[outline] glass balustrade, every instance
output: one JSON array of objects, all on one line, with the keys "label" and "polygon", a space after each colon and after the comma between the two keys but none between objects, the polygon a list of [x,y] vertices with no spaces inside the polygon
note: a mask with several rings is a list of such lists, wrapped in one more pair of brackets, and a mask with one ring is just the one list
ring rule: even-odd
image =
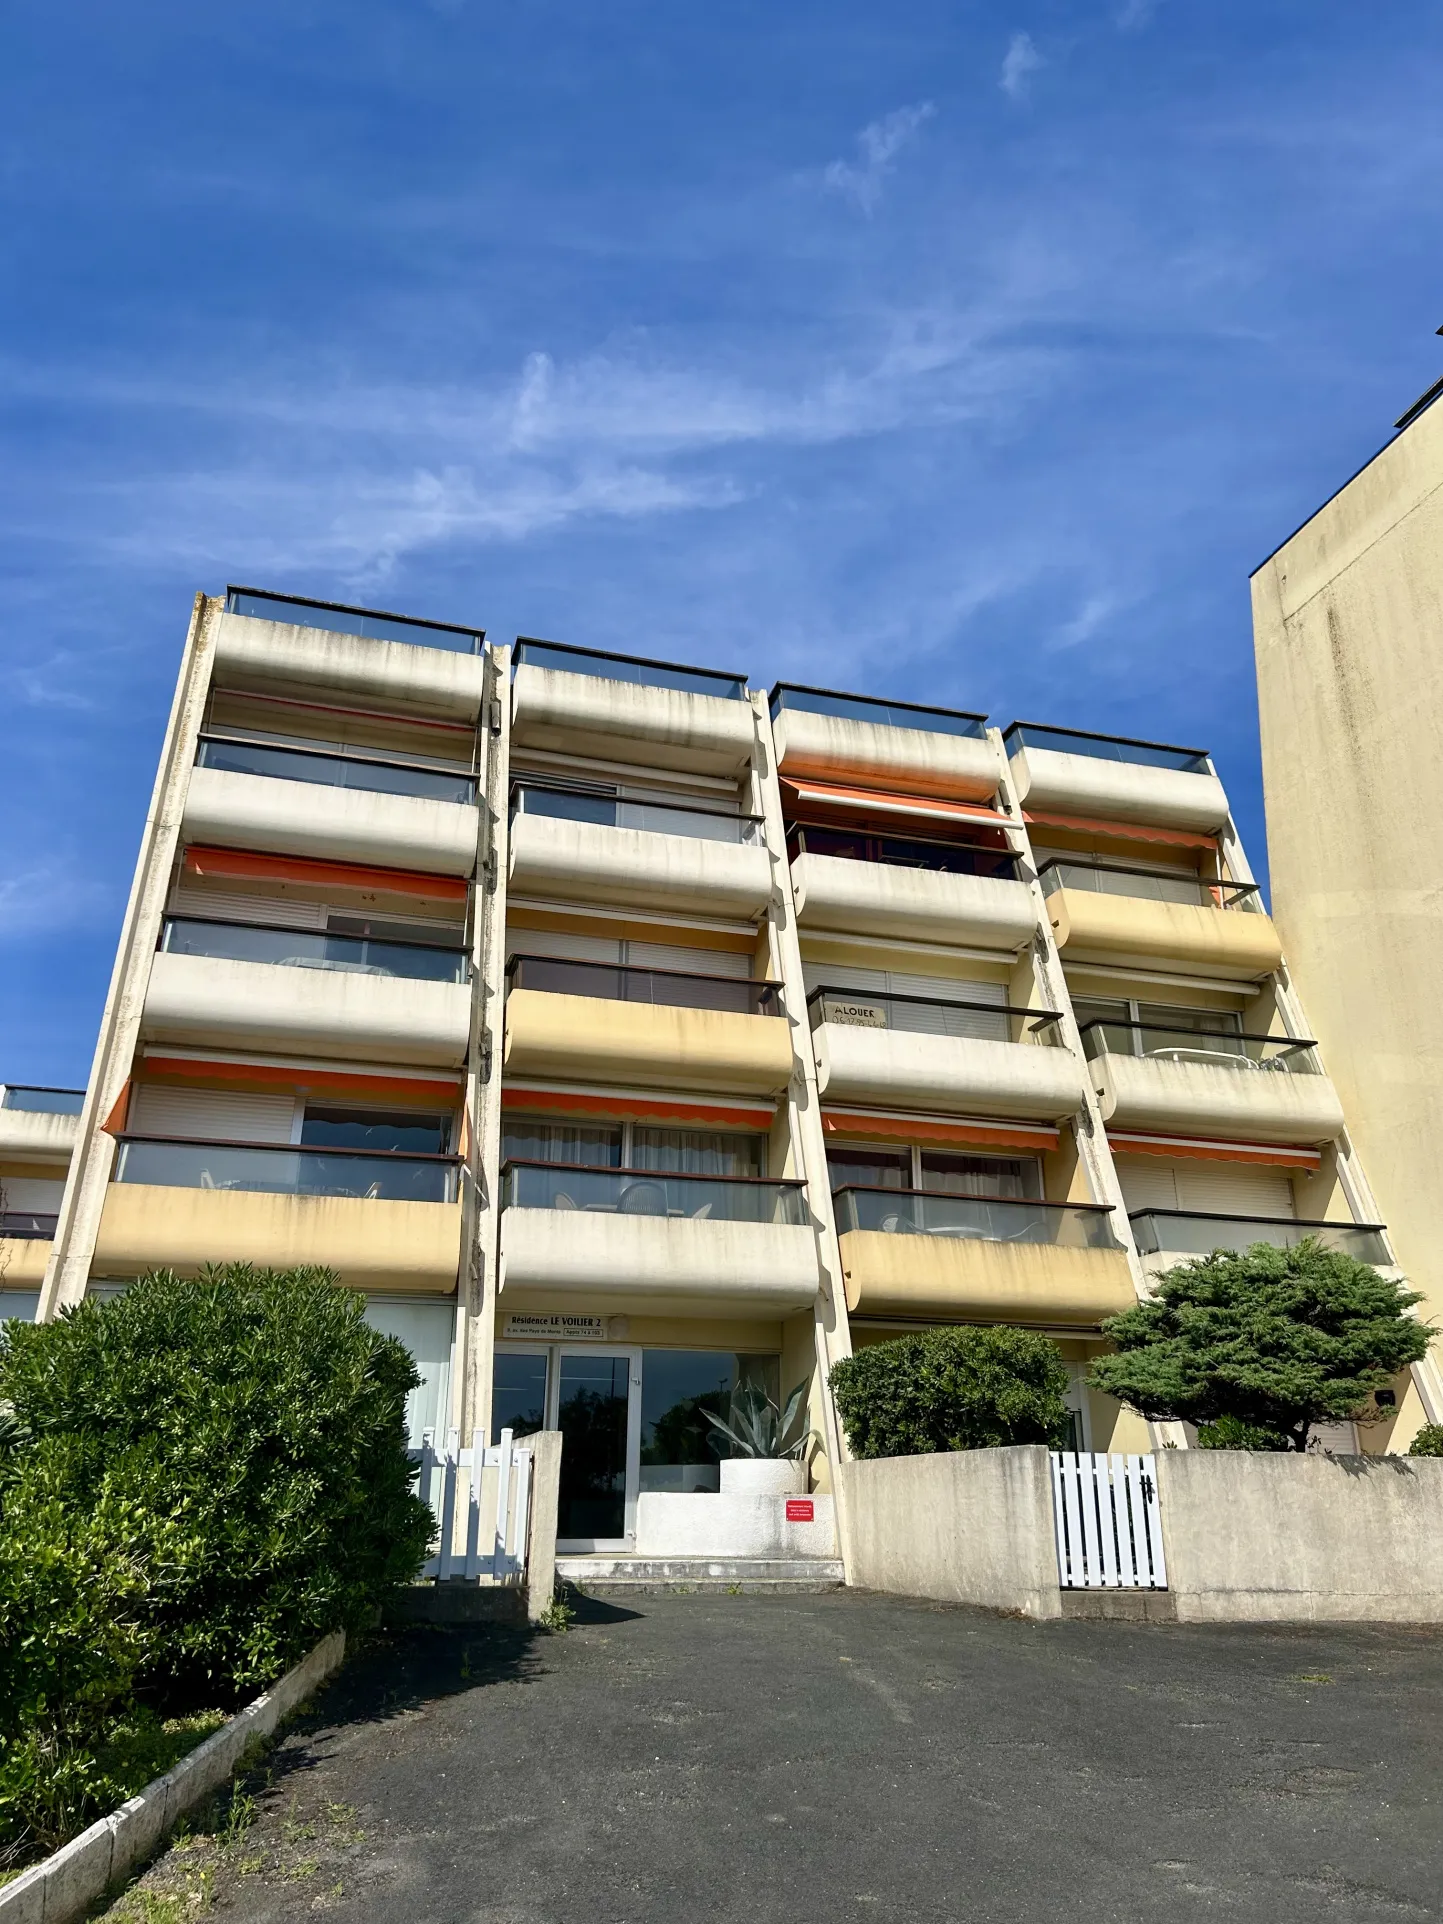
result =
[{"label": "glass balustrade", "polygon": [[1081,1034],[1085,1053],[1090,1059],[1106,1055],[1130,1056],[1157,1062],[1227,1068],[1245,1072],[1321,1073],[1313,1040],[1243,1033],[1208,1033],[1192,1027],[1095,1020],[1082,1025]]},{"label": "glass balustrade", "polygon": [[7,1085],[0,1092],[0,1109],[30,1113],[80,1115],[83,1106],[86,1091],[22,1085]]},{"label": "glass balustrade", "polygon": [[786,709],[872,724],[980,739],[986,738],[986,715],[904,702],[869,698],[799,685],[777,683],[771,691],[770,706],[773,718]]},{"label": "glass balustrade", "polygon": [[598,1168],[591,1166],[510,1161],[503,1168],[503,1207],[644,1216],[657,1218],[746,1222],[801,1226],[807,1222],[803,1183]]},{"label": "glass balustrade", "polygon": [[513,666],[529,665],[637,685],[735,700],[746,700],[746,677],[653,660],[558,644],[531,638],[519,638],[513,652]]},{"label": "glass balustrade", "polygon": [[780,986],[776,983],[529,955],[515,955],[506,966],[510,988],[645,1004],[777,1017],[783,1013]]},{"label": "glass balustrade", "polygon": [[167,953],[256,962],[296,968],[461,984],[469,980],[469,960],[463,951],[429,945],[364,938],[326,932],[244,924],[187,917],[166,917],[160,947]]},{"label": "glass balustrade", "polygon": [[228,613],[369,638],[393,641],[466,654],[482,652],[485,632],[449,624],[432,623],[397,615],[269,593],[245,588],[230,587],[225,605]]},{"label": "glass balustrade", "polygon": [[[0,1212],[0,1238],[53,1240],[58,1217],[56,1213],[7,1210]],[[4,1274],[0,1273],[0,1282]]]},{"label": "glass balustrade", "polygon": [[471,805],[477,793],[474,777],[382,760],[210,735],[200,741],[197,757],[198,767],[360,791]]},{"label": "glass balustrade", "polygon": [[1218,909],[1260,909],[1260,899],[1256,885],[1148,870],[1115,864],[1075,862],[1056,858],[1044,862],[1037,873],[1046,896],[1062,889]]},{"label": "glass balustrade", "polygon": [[838,1232],[867,1231],[1078,1248],[1114,1249],[1120,1247],[1111,1229],[1111,1210],[1101,1205],[1054,1204],[1038,1201],[958,1196],[913,1190],[847,1185],[833,1192]]},{"label": "glass balustrade", "polygon": [[121,1139],[113,1177],[116,1183],[317,1197],[450,1203],[456,1200],[458,1161],[451,1157],[190,1141],[181,1139],[128,1136]]},{"label": "glass balustrade", "polygon": [[792,862],[807,854],[943,873],[1014,880],[1020,875],[1017,862],[1007,849],[877,834],[857,830],[801,824],[788,828],[788,853]]},{"label": "glass balustrade", "polygon": [[969,1001],[951,1001],[900,994],[841,989],[821,985],[807,997],[811,1028],[827,1024],[979,1040],[1062,1046],[1061,1017],[1051,1012]]},{"label": "glass balustrade", "polygon": [[1123,763],[1199,773],[1209,773],[1208,757],[1205,751],[1020,722],[1004,730],[1004,739],[1009,755],[1015,754],[1021,746]]},{"label": "glass balustrade", "polygon": [[1240,1253],[1258,1243],[1289,1249],[1315,1237],[1324,1248],[1372,1265],[1387,1265],[1390,1260],[1381,1226],[1344,1223],[1237,1217],[1207,1213],[1152,1209],[1129,1214],[1138,1248],[1142,1254],[1162,1253],[1203,1256],[1218,1250]]},{"label": "glass balustrade", "polygon": [[755,844],[762,840],[763,823],[760,817],[649,800],[643,801],[527,783],[512,786],[512,818],[521,814],[733,844]]}]

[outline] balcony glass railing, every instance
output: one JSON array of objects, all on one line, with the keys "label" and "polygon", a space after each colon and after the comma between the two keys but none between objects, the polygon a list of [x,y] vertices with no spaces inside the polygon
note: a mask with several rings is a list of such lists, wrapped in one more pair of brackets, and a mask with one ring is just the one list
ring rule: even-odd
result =
[{"label": "balcony glass railing", "polygon": [[637,685],[675,690],[679,692],[740,700],[746,699],[747,685],[745,677],[653,660],[552,643],[530,638],[519,638],[513,651],[513,666],[529,665]]},{"label": "balcony glass railing", "polygon": [[1148,870],[1110,863],[1090,863],[1054,858],[1043,863],[1037,872],[1046,896],[1063,889],[1212,908],[1257,910],[1261,907],[1257,885]]},{"label": "balcony glass railing", "polygon": [[808,995],[809,1024],[814,1030],[823,1023],[940,1036],[1061,1046],[1060,1015],[1045,1011],[968,1001],[949,1001],[898,994],[882,994],[821,986]]},{"label": "balcony glass railing", "polygon": [[555,994],[752,1015],[778,1016],[784,1013],[779,983],[580,961],[522,954],[512,956],[507,966],[508,986]]},{"label": "balcony glass railing", "polygon": [[1055,1204],[1039,1201],[976,1197],[846,1184],[833,1193],[839,1235],[856,1230],[1079,1248],[1120,1248],[1111,1226],[1111,1212],[1105,1205]]},{"label": "balcony glass railing", "polygon": [[121,1138],[113,1179],[120,1183],[299,1196],[450,1203],[456,1200],[459,1159],[447,1156],[333,1149],[322,1150],[241,1143],[207,1143],[178,1139],[128,1136]]},{"label": "balcony glass railing", "polygon": [[253,925],[190,917],[166,917],[160,945],[163,952],[261,963],[297,968],[460,984],[469,980],[469,961],[464,951],[423,944],[379,940],[269,925]]},{"label": "balcony glass railing", "polygon": [[1141,1058],[1157,1062],[1227,1068],[1247,1072],[1267,1071],[1308,1074],[1321,1073],[1313,1040],[1245,1033],[1208,1033],[1193,1028],[1102,1020],[1085,1022],[1080,1029],[1085,1053],[1090,1059],[1109,1054]]},{"label": "balcony glass railing", "polygon": [[901,701],[888,701],[798,685],[779,683],[771,690],[770,707],[773,717],[788,709],[872,724],[981,739],[986,738],[986,715],[933,707]]},{"label": "balcony glass railing", "polygon": [[429,769],[406,763],[208,735],[200,741],[196,766],[225,771],[369,792],[464,804],[475,803],[476,787],[475,777]]},{"label": "balcony glass railing", "polygon": [[83,1107],[86,1091],[22,1085],[7,1085],[0,1092],[0,1110],[50,1114],[79,1115]]},{"label": "balcony glass railing", "polygon": [[1016,722],[1003,732],[1009,756],[1022,746],[1124,763],[1200,773],[1208,773],[1208,757],[1205,751],[1020,722]]},{"label": "balcony glass railing", "polygon": [[1018,879],[1019,870],[1016,860],[1007,850],[960,843],[887,836],[837,828],[798,824],[788,830],[788,854],[793,862],[803,853],[920,870],[1010,880]]},{"label": "balcony glass railing", "polygon": [[682,1219],[745,1222],[800,1226],[807,1222],[804,1186],[801,1182],[596,1168],[592,1166],[511,1161],[503,1167],[502,1206]]},{"label": "balcony glass railing", "polygon": [[58,1218],[57,1213],[12,1211],[0,1211],[0,1238],[9,1238],[22,1240],[53,1240]]},{"label": "balcony glass railing", "polygon": [[1216,1250],[1241,1252],[1259,1243],[1289,1249],[1315,1237],[1325,1249],[1342,1253],[1368,1264],[1385,1266],[1390,1260],[1381,1226],[1260,1218],[1243,1218],[1217,1214],[1153,1209],[1129,1214],[1138,1248],[1142,1254],[1208,1255]]},{"label": "balcony glass railing", "polygon": [[753,844],[762,840],[763,818],[678,804],[635,800],[530,783],[516,783],[511,790],[512,817],[522,814],[733,844]]},{"label": "balcony glass railing", "polygon": [[227,591],[226,612],[273,622],[317,628],[367,638],[394,641],[466,654],[481,653],[485,631],[448,624],[427,622],[393,614],[231,586]]}]

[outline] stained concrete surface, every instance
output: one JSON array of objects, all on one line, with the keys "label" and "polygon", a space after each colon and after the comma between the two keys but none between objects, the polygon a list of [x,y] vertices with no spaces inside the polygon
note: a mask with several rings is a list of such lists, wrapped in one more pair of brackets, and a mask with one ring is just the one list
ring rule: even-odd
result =
[{"label": "stained concrete surface", "polygon": [[1086,1621],[1037,1623],[856,1592],[809,1596],[665,1596],[588,1604],[564,1636],[501,1625],[403,1631],[354,1660],[285,1739],[256,1793],[257,1819],[225,1849],[201,1839],[164,1857],[144,1881],[153,1898],[205,1884],[217,1915],[257,1923],[322,1915],[384,1924],[842,1924],[852,1919],[1179,1924],[1222,1917],[1240,1924],[1394,1924],[1439,1916],[1443,1861],[1438,1740],[1443,1699],[1443,1635],[1432,1629],[1209,1627]]}]

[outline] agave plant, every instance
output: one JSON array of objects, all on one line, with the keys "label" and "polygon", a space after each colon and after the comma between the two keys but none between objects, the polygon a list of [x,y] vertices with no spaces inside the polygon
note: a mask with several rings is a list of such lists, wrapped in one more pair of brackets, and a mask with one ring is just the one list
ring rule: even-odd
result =
[{"label": "agave plant", "polygon": [[818,1434],[810,1428],[798,1432],[807,1386],[805,1381],[794,1388],[781,1409],[759,1386],[740,1386],[732,1392],[727,1421],[704,1407],[702,1412],[719,1435],[731,1444],[735,1455],[747,1458],[775,1460],[801,1457]]}]

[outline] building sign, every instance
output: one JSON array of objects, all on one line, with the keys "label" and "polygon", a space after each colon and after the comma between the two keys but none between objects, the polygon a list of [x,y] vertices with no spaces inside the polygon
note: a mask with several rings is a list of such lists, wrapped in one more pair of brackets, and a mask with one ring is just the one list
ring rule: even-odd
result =
[{"label": "building sign", "polygon": [[607,1336],[607,1318],[593,1316],[557,1314],[511,1314],[504,1319],[503,1336],[508,1339],[526,1339],[550,1342],[565,1341],[605,1341]]},{"label": "building sign", "polygon": [[842,1025],[887,1028],[887,1016],[885,1004],[860,999],[827,997],[824,1001],[825,1020]]},{"label": "building sign", "polygon": [[787,1522],[809,1523],[815,1521],[814,1508],[814,1500],[810,1498],[792,1498],[786,1500],[785,1515]]}]

